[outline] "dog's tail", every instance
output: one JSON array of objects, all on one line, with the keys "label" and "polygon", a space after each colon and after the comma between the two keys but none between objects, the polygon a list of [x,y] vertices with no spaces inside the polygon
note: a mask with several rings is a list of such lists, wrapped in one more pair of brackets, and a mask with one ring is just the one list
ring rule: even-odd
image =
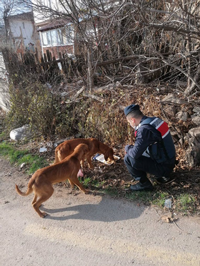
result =
[{"label": "dog's tail", "polygon": [[33,188],[32,187],[34,183],[34,180],[30,180],[30,182],[28,184],[28,188],[26,192],[25,193],[21,191],[17,185],[15,185],[15,188],[18,194],[22,196],[26,196],[32,193],[33,192]]}]

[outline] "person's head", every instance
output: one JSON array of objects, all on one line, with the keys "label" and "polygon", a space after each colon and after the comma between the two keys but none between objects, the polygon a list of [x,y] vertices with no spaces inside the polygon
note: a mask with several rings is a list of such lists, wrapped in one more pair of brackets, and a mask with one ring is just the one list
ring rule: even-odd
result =
[{"label": "person's head", "polygon": [[136,128],[134,127],[138,126],[143,116],[144,116],[142,112],[140,111],[139,106],[139,105],[132,104],[128,106],[124,109],[124,112],[127,120],[131,127]]}]

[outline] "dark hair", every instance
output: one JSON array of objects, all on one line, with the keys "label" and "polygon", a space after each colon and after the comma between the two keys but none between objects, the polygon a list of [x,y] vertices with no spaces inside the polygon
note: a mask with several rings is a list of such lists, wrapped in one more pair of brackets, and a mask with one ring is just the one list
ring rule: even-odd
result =
[{"label": "dark hair", "polygon": [[136,118],[140,118],[144,116],[142,112],[139,110],[134,110],[128,114],[127,117],[127,118],[131,118],[132,117],[138,119]]}]

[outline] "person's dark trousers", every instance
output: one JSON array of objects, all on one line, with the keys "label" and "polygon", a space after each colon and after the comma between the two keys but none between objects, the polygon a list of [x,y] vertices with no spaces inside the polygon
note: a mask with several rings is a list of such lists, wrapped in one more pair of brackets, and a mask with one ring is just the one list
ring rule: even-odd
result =
[{"label": "person's dark trousers", "polygon": [[124,162],[126,166],[128,171],[135,180],[139,180],[142,184],[149,180],[148,179],[145,173],[149,173],[156,176],[156,177],[169,176],[169,175],[173,170],[175,163],[175,158],[171,159],[168,163],[161,163],[159,164],[154,161],[150,158],[148,157],[142,156],[137,159],[135,159],[131,157],[126,154],[124,158]]}]

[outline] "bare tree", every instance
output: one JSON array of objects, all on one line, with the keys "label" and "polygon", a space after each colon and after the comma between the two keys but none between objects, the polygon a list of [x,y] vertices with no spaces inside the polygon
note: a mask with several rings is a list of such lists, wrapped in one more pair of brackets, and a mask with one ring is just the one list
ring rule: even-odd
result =
[{"label": "bare tree", "polygon": [[88,71],[88,86],[91,90],[92,84],[92,77],[95,72],[102,73],[104,77],[108,77],[108,82],[118,80],[134,83],[143,82],[166,82],[174,86],[180,80],[186,82],[185,93],[187,95],[191,94],[195,89],[200,90],[198,83],[200,78],[199,55],[199,47],[200,33],[199,29],[200,19],[200,0],[167,0],[169,1],[157,0],[142,1],[128,0],[119,1],[113,0],[108,1],[102,0],[65,0],[49,1],[49,6],[46,0],[32,0],[33,8],[49,19],[68,18],[75,25],[76,31],[76,38],[79,42],[83,55],[87,57]]}]

